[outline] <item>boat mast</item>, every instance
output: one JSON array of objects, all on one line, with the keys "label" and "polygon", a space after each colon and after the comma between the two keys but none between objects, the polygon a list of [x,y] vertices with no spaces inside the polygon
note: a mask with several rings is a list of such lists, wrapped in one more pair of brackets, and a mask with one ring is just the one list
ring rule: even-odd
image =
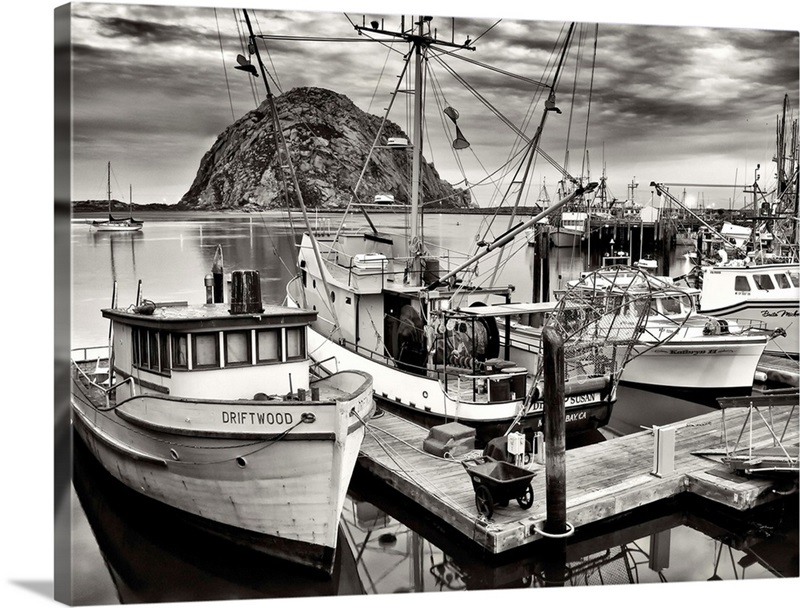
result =
[{"label": "boat mast", "polygon": [[[412,146],[412,179],[409,221],[410,225],[408,249],[409,261],[407,283],[416,286],[422,285],[421,268],[421,256],[423,252],[420,224],[420,218],[422,169],[423,115],[424,110],[423,87],[423,66],[425,50],[433,45],[466,50],[475,50],[475,46],[471,46],[469,37],[463,45],[438,39],[430,31],[431,16],[420,16],[409,34],[401,24],[401,32],[387,31],[376,21],[371,22],[370,27],[356,25],[355,28],[359,33],[366,32],[371,35],[380,34],[403,39],[413,45],[414,62],[415,66],[413,96],[414,94]],[[425,31],[426,24],[429,29]]]},{"label": "boat mast", "polygon": [[269,84],[265,67],[261,58],[256,39],[247,10],[243,10],[244,15],[249,34],[250,48],[256,57],[267,94],[267,99],[272,120],[274,134],[276,141],[276,152],[278,156],[279,171],[287,171],[291,180],[311,242],[313,251],[328,302],[328,307],[333,318],[335,332],[340,331],[340,325],[336,311],[330,296],[331,292],[326,279],[325,267],[320,253],[318,244],[313,232],[301,191],[291,160],[279,121],[277,109]]},{"label": "boat mast", "polygon": [[422,56],[423,24],[431,18],[421,17],[416,24],[418,28],[418,36],[413,38],[415,63],[412,149],[412,179],[410,221],[409,252],[411,266],[408,278],[410,284],[417,286],[421,284],[421,268],[420,255],[422,251],[421,241],[419,233],[419,205],[421,170],[422,144],[422,111],[423,107],[422,90]]},{"label": "boat mast", "polygon": [[110,178],[111,164],[108,160],[107,169],[107,194],[108,208],[109,218],[111,215],[111,189]]}]

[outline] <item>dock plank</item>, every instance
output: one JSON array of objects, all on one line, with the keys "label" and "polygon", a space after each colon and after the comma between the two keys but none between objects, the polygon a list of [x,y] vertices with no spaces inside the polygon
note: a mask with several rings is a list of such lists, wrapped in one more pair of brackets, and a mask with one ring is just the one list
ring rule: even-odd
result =
[{"label": "dock plank", "polygon": [[[741,433],[756,448],[770,448],[774,442],[773,436],[764,424],[755,425],[752,431],[745,425],[748,409],[726,410],[724,421],[728,439],[726,447],[722,411],[714,411],[671,426],[676,429],[674,471],[663,477],[654,476],[654,432],[647,430],[566,452],[567,519],[573,527],[588,525],[685,492],[691,492],[735,509],[746,510],[776,497],[772,490],[774,483],[768,480],[738,476],[722,463],[721,457]],[[471,480],[460,462],[425,453],[421,448],[429,430],[387,412],[371,421],[359,459],[359,465],[426,509],[432,515],[449,524],[489,552],[498,553],[540,540],[547,516],[545,494],[546,474],[544,465],[531,463],[527,468],[537,473],[531,483],[534,493],[534,505],[525,511],[512,499],[507,507],[496,506],[492,519],[488,521],[477,513]],[[797,408],[772,408],[772,423],[784,433],[785,445],[796,446],[800,435]]]}]

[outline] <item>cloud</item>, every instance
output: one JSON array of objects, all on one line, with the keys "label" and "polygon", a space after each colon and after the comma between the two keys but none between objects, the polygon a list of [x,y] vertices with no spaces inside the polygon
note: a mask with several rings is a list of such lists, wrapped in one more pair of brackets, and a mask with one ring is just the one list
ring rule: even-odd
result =
[{"label": "cloud", "polygon": [[[693,162],[730,175],[757,162],[769,162],[768,144],[786,93],[795,109],[798,104],[798,32],[699,27],[579,23],[559,81],[557,102],[564,114],[548,116],[542,143],[554,159],[579,158],[570,171],[579,173],[586,141],[597,173],[605,160],[618,191],[633,173],[697,175]],[[125,163],[143,167],[155,154],[160,168],[151,172],[153,200],[181,198],[183,191],[159,192],[157,178],[188,188],[203,154],[226,125],[257,105],[265,95],[264,82],[232,69],[243,44],[244,23],[230,9],[78,4],[74,16],[74,122],[77,153],[76,193],[81,191],[83,162],[94,164],[115,145]],[[446,54],[428,60],[428,129],[426,153],[446,179],[478,181],[482,164],[493,171],[504,161],[515,131],[498,119],[498,114],[517,125],[529,122],[529,136],[540,121],[545,90],[533,81],[551,82],[568,22],[462,18],[455,20],[437,17],[432,24],[439,39],[461,43],[469,36],[479,50],[461,52],[465,57],[522,77],[517,79]],[[362,16],[317,12],[256,11],[250,13],[255,31],[269,35],[261,48],[275,94],[300,86],[321,86],[345,94],[363,109],[381,116],[396,85],[405,45],[368,43],[352,29]],[[447,104],[460,111],[459,124],[473,145],[457,162],[441,125],[450,126],[439,112]],[[409,131],[405,118],[407,96],[401,95],[390,118]],[[399,25],[399,16],[380,16],[388,30]],[[558,178],[555,170],[540,162],[551,184]],[[348,38],[351,42],[321,40]]]}]

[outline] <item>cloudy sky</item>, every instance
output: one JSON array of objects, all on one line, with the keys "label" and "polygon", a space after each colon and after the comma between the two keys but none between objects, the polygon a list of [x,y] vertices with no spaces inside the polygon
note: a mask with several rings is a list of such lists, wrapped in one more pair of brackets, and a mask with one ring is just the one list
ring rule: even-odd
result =
[{"label": "cloudy sky", "polygon": [[[772,185],[776,118],[788,93],[794,118],[798,108],[798,19],[776,19],[784,2],[768,3],[771,17],[678,10],[668,15],[589,9],[515,9],[499,4],[455,12],[455,41],[471,37],[477,49],[458,54],[523,78],[513,77],[450,56],[429,60],[425,154],[450,183],[486,183],[488,172],[497,183],[514,142],[515,132],[496,117],[499,113],[517,126],[527,119],[529,136],[542,115],[543,89],[533,81],[550,81],[558,49],[570,20],[579,21],[558,87],[557,101],[562,114],[549,113],[541,145],[553,162],[538,160],[530,184],[534,201],[543,182],[554,198],[559,165],[575,177],[589,172],[596,181],[605,166],[611,194],[625,199],[629,184],[637,181],[636,200],[650,199],[650,181],[685,185],[689,202],[700,198],[705,205],[742,206],[744,182],[751,183],[759,163],[762,188]],[[248,75],[232,69],[241,47],[241,11],[237,20],[231,2],[199,2],[192,7],[112,4],[73,4],[72,22],[73,58],[73,199],[105,198],[107,161],[112,161],[114,197],[127,201],[132,186],[134,202],[177,202],[190,186],[203,155],[224,127],[257,105]],[[365,7],[378,4],[380,11],[366,12],[366,22],[381,18],[387,30],[400,26],[398,2],[380,3],[351,2],[339,12],[254,10],[251,14],[257,31],[270,35],[345,39],[341,41],[267,40],[265,54],[276,94],[298,86],[321,86],[349,96],[359,107],[381,116],[402,68],[404,46],[374,43],[357,35],[350,21],[361,23]],[[460,112],[459,126],[472,145],[456,157],[443,130],[442,105],[451,105]],[[444,16],[453,15],[453,3],[415,3],[408,6]],[[452,19],[437,16],[432,23],[440,38],[451,39]],[[404,103],[398,103],[389,118],[408,130]],[[474,190],[480,205],[493,204],[491,188]],[[494,110],[479,102],[458,80],[468,83]],[[283,7],[290,3],[256,1],[254,6]],[[255,82],[258,101],[265,95],[260,78]],[[299,9],[315,8],[314,3],[299,3]],[[702,8],[703,2],[684,4]]]}]

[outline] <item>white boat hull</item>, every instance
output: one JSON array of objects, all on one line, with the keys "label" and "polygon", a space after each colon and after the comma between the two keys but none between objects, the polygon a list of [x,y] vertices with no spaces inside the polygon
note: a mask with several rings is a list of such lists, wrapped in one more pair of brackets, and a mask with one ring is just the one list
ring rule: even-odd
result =
[{"label": "white boat hull", "polygon": [[[429,427],[455,420],[476,429],[479,442],[485,442],[504,433],[516,418],[522,406],[524,396],[512,395],[513,399],[493,403],[460,401],[452,397],[438,379],[408,373],[375,360],[364,357],[325,338],[311,327],[309,331],[309,351],[325,370],[334,372],[338,370],[361,369],[373,377],[376,403],[404,417]],[[567,435],[599,428],[608,422],[615,398],[615,394],[608,394],[598,386],[597,390],[586,390],[571,395],[568,389],[565,401]],[[543,403],[540,398],[514,429],[533,432],[543,430]],[[456,380],[451,378],[451,389]]]},{"label": "white boat hull", "polygon": [[582,232],[571,231],[560,228],[554,228],[549,232],[551,244],[556,247],[562,248],[579,246],[583,235]]},{"label": "white boat hull", "polygon": [[375,409],[368,377],[353,373],[351,378],[340,377],[349,388],[358,382],[361,386],[345,398],[327,402],[267,401],[206,401],[172,398],[161,395],[138,395],[122,402],[114,409],[105,412],[78,378],[73,376],[72,415],[74,429],[103,467],[123,484],[158,501],[185,512],[211,530],[231,540],[299,564],[330,572],[335,552],[339,518],[365,430],[364,423]]},{"label": "white boat hull", "polygon": [[765,339],[756,337],[750,338],[731,336],[731,340],[705,340],[669,341],[650,348],[646,345],[634,346],[634,357],[626,365],[621,377],[622,382],[653,387],[722,391],[740,391],[752,388],[756,367],[764,351]]}]

